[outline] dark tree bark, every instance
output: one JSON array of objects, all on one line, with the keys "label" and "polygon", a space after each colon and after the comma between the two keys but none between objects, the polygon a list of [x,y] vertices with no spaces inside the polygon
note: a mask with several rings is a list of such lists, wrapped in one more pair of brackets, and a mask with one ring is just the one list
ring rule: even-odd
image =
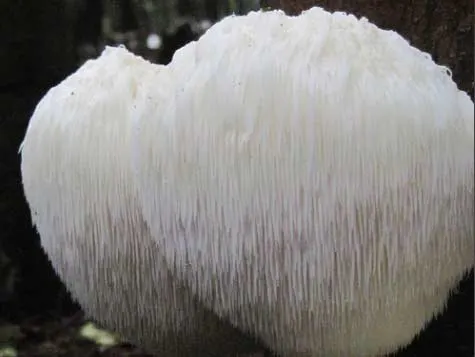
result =
[{"label": "dark tree bark", "polygon": [[474,0],[468,0],[374,0],[262,0],[260,6],[278,9],[283,9],[286,13],[294,15],[313,6],[320,6],[330,11],[344,11],[352,13],[358,16],[363,16],[382,28],[395,30],[409,40],[412,45],[431,54],[436,62],[447,66],[452,70],[454,79],[462,90],[467,91],[473,98],[474,80],[474,70],[473,66],[474,48],[473,26],[474,22]]}]

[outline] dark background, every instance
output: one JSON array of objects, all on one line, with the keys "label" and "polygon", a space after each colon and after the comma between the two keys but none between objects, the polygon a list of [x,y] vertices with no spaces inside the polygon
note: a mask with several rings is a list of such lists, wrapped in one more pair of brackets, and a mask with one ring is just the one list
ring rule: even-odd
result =
[{"label": "dark background", "polygon": [[[103,352],[93,343],[79,338],[77,330],[84,322],[80,309],[72,301],[51,268],[39,245],[39,239],[31,224],[28,208],[23,196],[20,177],[18,148],[35,105],[50,87],[58,83],[79,66],[87,58],[97,56],[105,44],[125,43],[131,50],[155,62],[168,63],[175,50],[201,34],[200,21],[207,20],[214,22],[230,12],[244,13],[257,6],[258,1],[176,0],[171,7],[172,1],[148,1],[157,5],[153,11],[145,11],[144,1],[122,0],[101,1],[97,0],[0,0],[0,346],[8,344],[16,347],[19,356],[146,356],[134,346],[121,345]],[[436,61],[449,66],[458,85],[473,97],[473,21],[473,0],[403,0],[399,1],[385,0],[270,0],[261,2],[263,7],[281,8],[291,15],[316,4],[331,10],[345,10],[367,17],[381,27],[394,29],[409,39],[412,44],[432,54]],[[414,342],[397,356],[474,357],[474,284],[472,272],[460,285],[451,298],[444,314],[432,322]],[[151,33],[158,33],[162,39],[162,46],[159,50],[147,49],[146,38]]]}]

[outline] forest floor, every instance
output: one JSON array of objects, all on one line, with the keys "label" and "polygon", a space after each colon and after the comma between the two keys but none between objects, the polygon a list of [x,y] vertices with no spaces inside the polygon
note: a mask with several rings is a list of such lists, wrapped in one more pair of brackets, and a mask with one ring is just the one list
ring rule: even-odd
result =
[{"label": "forest floor", "polygon": [[[79,312],[71,316],[65,317],[43,316],[33,317],[18,324],[3,324],[0,328],[0,340],[3,336],[3,345],[0,344],[0,357],[154,357],[131,345],[111,342],[113,336],[102,330],[96,329],[93,324],[83,319],[83,313]],[[84,328],[89,328],[89,333],[86,338],[84,333]]]},{"label": "forest floor", "polygon": [[[91,322],[84,319],[83,313],[79,311],[73,315],[66,317],[40,316],[25,320],[16,324],[10,324],[0,320],[0,357],[160,357],[149,354],[139,348],[129,344],[120,342],[113,334],[99,328]],[[264,356],[259,352],[248,355],[240,355],[240,357],[260,357]],[[88,332],[84,333],[86,328]]]}]

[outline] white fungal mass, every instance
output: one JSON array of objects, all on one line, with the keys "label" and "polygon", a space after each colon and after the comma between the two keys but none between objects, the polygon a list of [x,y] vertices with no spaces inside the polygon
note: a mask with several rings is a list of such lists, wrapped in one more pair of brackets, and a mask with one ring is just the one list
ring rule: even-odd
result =
[{"label": "white fungal mass", "polygon": [[[98,59],[89,61],[75,73],[47,93],[35,110],[22,145],[22,171],[24,191],[33,214],[33,222],[40,233],[42,245],[57,273],[88,315],[107,327],[119,333],[122,337],[164,357],[179,357],[201,353],[219,356],[226,353],[233,353],[246,342],[239,331],[224,323],[194,300],[192,294],[171,274],[142,217],[131,165],[132,112],[135,98],[145,96],[150,86],[162,89],[162,93],[172,93],[175,83],[162,66],[155,66],[121,48],[107,48]],[[154,96],[154,108],[158,116],[166,98],[164,94]]]},{"label": "white fungal mass", "polygon": [[294,18],[279,12],[259,12],[225,18],[177,54],[168,68],[188,73],[163,116],[138,103],[140,128],[135,139],[135,163],[145,216],[167,261],[205,304],[240,328],[254,332],[282,356],[374,356],[392,351],[410,342],[429,320],[442,309],[450,290],[473,263],[473,102],[456,87],[446,68],[436,65],[428,55],[412,47],[395,32],[381,30],[366,20],[342,13],[331,14],[317,7]]},{"label": "white fungal mass", "polygon": [[87,312],[135,341],[163,351],[172,335],[176,346],[218,335],[225,342],[237,329],[254,334],[283,357],[376,357],[408,344],[430,319],[442,310],[450,291],[474,262],[473,198],[474,170],[474,109],[472,100],[455,85],[447,68],[435,64],[429,55],[414,48],[395,32],[381,30],[364,19],[314,8],[292,18],[279,11],[252,12],[245,16],[228,16],[213,26],[198,40],[178,50],[169,66],[154,66],[121,49],[107,48],[100,58],[87,63],[43,98],[33,115],[22,147],[22,171],[25,193],[45,249],[60,276]]}]

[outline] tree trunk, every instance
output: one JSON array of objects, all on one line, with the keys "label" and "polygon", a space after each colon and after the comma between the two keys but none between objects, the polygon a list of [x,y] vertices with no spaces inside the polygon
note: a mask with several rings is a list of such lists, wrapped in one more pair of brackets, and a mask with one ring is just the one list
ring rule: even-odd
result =
[{"label": "tree trunk", "polygon": [[283,9],[286,13],[294,15],[313,6],[320,6],[330,11],[343,11],[366,17],[372,22],[382,28],[395,30],[407,39],[416,47],[431,54],[437,63],[448,66],[452,71],[454,79],[461,89],[467,91],[473,98],[474,82],[474,70],[473,66],[474,48],[473,26],[474,22],[474,0],[400,0],[396,1],[392,0],[264,0],[260,2],[263,8]]}]

